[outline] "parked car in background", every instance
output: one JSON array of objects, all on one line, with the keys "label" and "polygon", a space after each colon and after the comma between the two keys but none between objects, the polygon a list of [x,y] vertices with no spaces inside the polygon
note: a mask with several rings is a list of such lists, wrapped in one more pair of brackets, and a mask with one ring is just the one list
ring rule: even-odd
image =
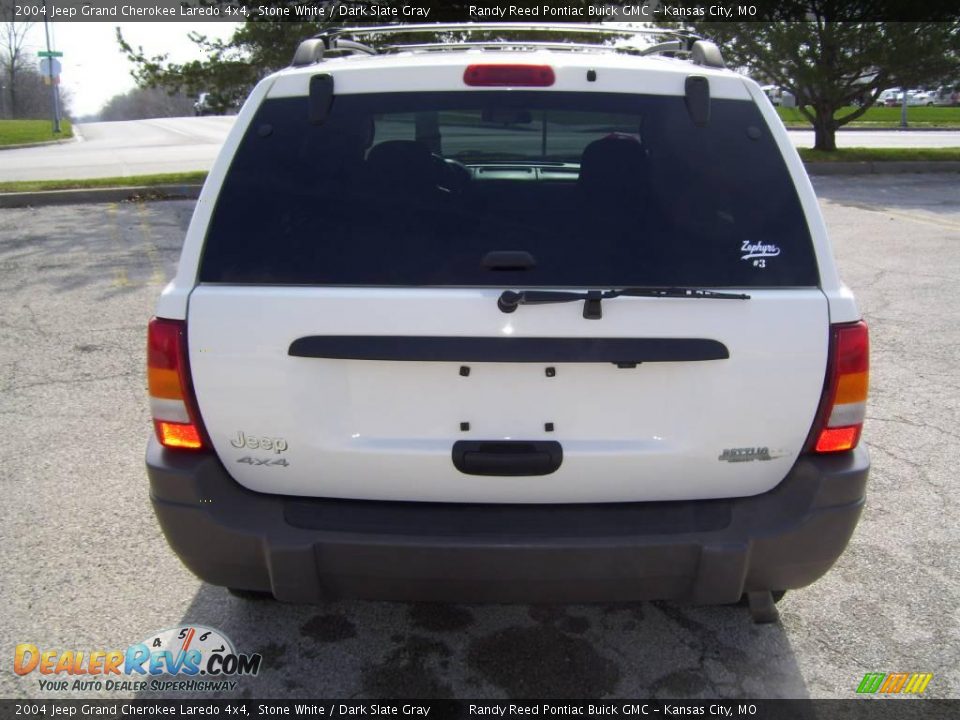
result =
[{"label": "parked car in background", "polygon": [[[907,106],[931,106],[935,104],[931,93],[920,89],[907,90]],[[884,104],[889,107],[896,107],[902,105],[903,99],[903,92],[898,90],[897,92],[887,98]]]},{"label": "parked car in background", "polygon": [[773,105],[787,107],[796,107],[796,100],[792,93],[776,85],[767,85],[760,87],[770,100]]},{"label": "parked car in background", "polygon": [[944,85],[939,87],[931,93],[933,104],[939,106],[956,106],[960,105],[960,84]]},{"label": "parked car in background", "polygon": [[885,106],[902,91],[898,88],[889,88],[882,91],[878,97],[876,103],[878,105]]},{"label": "parked car in background", "polygon": [[220,92],[200,92],[194,105],[195,116],[218,115],[236,115],[246,95],[245,91],[240,91],[224,93]]},{"label": "parked car in background", "polygon": [[211,104],[211,100],[210,93],[206,92],[199,93],[199,95],[194,105],[195,116],[202,116],[214,114],[214,109]]}]

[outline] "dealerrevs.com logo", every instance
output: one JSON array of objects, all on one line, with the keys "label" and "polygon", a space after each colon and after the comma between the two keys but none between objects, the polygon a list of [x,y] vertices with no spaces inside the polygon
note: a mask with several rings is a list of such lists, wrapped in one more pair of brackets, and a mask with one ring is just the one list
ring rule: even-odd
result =
[{"label": "dealerrevs.com logo", "polygon": [[40,690],[45,691],[227,691],[236,689],[238,677],[258,675],[262,661],[262,655],[237,653],[233,644],[224,634],[212,628],[194,625],[168,629],[121,650],[97,651],[42,649],[31,643],[20,643],[15,648],[14,669],[17,675],[28,676],[36,674]]}]

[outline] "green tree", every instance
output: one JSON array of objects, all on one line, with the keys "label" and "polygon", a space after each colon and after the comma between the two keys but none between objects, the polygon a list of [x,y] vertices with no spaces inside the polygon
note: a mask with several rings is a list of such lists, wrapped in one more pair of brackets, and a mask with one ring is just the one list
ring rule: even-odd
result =
[{"label": "green tree", "polygon": [[[194,32],[187,34],[204,58],[181,63],[170,62],[167,54],[148,56],[141,47],[133,47],[124,39],[120,28],[115,29],[118,43],[133,65],[131,73],[139,86],[145,88],[163,88],[170,92],[182,92],[193,97],[204,91],[210,93],[209,103],[214,110],[220,112],[239,105],[260,78],[289,64],[299,42],[324,28],[319,22],[279,22],[252,16],[256,6],[265,3],[252,0],[222,2],[211,0],[204,5],[239,5],[248,9],[248,19],[225,41]],[[276,5],[292,5],[297,3],[272,3]]]},{"label": "green tree", "polygon": [[789,90],[797,99],[798,109],[814,126],[816,150],[835,150],[835,130],[862,116],[876,101],[881,91],[888,87],[906,87],[935,82],[957,72],[960,64],[960,22],[853,22],[844,19],[862,16],[864,4],[861,0],[781,0],[771,22],[691,23],[692,29],[718,42],[728,65],[747,69],[755,75]]},{"label": "green tree", "polygon": [[[166,54],[148,56],[143,48],[131,46],[117,28],[117,39],[122,50],[133,65],[132,75],[140,87],[161,87],[171,92],[182,92],[194,97],[201,92],[209,92],[212,109],[219,111],[238,105],[260,78],[289,64],[300,41],[328,28],[345,24],[360,24],[357,17],[328,12],[338,6],[359,6],[363,5],[396,6],[411,4],[410,0],[352,0],[348,2],[328,2],[317,0],[193,0],[184,4],[241,8],[243,23],[228,40],[223,41],[197,33],[188,34],[204,58],[183,63],[172,63]],[[446,0],[415,0],[416,7],[430,9],[429,22],[465,21],[470,3]],[[306,22],[297,21],[296,6],[322,6],[328,9],[327,20]],[[285,20],[278,21],[275,14],[264,16],[257,11],[261,6],[274,9],[287,8],[291,11]],[[513,5],[534,7],[542,5],[544,0],[512,0]],[[584,7],[594,3],[590,0],[568,0],[567,5]],[[607,0],[606,5],[624,4],[635,0]]]}]

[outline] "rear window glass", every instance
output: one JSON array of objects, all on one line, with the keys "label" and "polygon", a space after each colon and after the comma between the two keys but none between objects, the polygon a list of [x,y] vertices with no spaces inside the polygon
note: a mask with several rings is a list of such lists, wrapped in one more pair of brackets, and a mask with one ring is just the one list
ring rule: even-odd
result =
[{"label": "rear window glass", "polygon": [[[232,162],[209,227],[199,278],[202,282],[312,285],[625,287],[630,285],[763,287],[817,285],[818,277],[810,236],[797,194],[778,150],[756,107],[750,102],[713,99],[708,127],[695,127],[682,97],[592,93],[471,91],[444,93],[398,93],[337,96],[323,125],[309,123],[306,97],[265,100],[254,118]],[[528,253],[533,267],[501,267],[483,260],[497,251]]]}]

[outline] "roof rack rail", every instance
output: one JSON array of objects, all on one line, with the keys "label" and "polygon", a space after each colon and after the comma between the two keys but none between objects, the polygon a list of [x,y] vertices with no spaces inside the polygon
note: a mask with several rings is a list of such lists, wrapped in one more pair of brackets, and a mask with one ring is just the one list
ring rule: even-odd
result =
[{"label": "roof rack rail", "polygon": [[[475,49],[491,50],[544,49],[584,52],[615,52],[639,55],[657,54],[689,57],[693,63],[709,67],[725,68],[721,52],[715,44],[687,31],[662,28],[639,28],[619,26],[614,24],[550,23],[465,23],[402,24],[371,26],[337,27],[323,32],[300,43],[292,62],[293,67],[307,66],[323,61],[325,57],[358,54],[373,55],[400,52],[436,52]],[[378,49],[360,42],[358,38],[390,38],[406,34],[489,33],[503,31],[549,33],[561,35],[590,34],[600,37],[629,36],[666,37],[671,39],[644,46],[613,44],[513,39],[474,40],[457,40],[422,43],[391,43]]]}]

